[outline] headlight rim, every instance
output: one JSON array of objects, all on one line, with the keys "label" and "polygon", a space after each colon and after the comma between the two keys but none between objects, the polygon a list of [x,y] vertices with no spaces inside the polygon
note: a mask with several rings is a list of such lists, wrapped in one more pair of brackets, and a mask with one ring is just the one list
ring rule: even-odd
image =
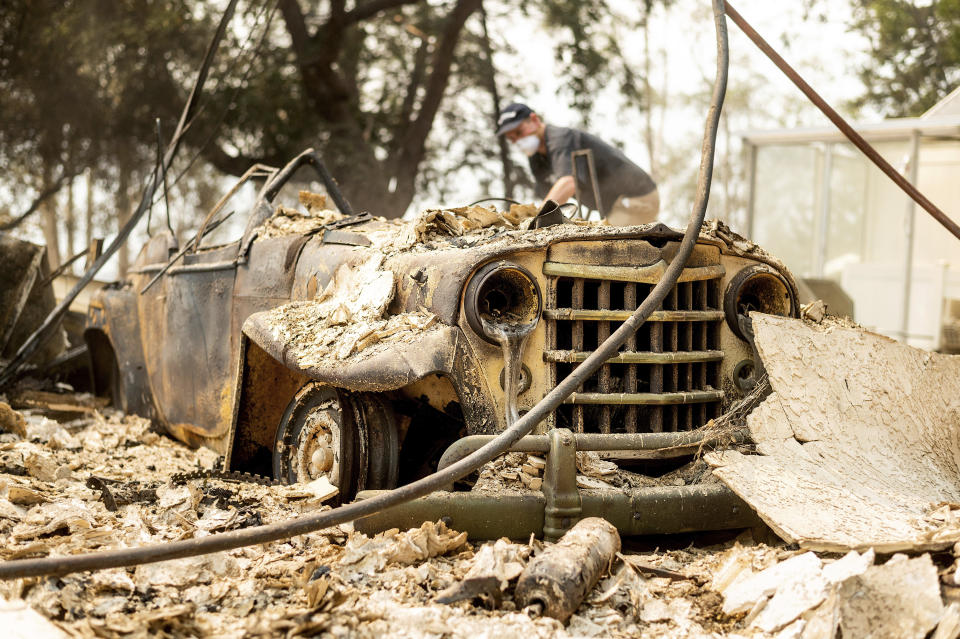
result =
[{"label": "headlight rim", "polygon": [[544,305],[543,295],[539,283],[530,270],[518,263],[507,259],[498,259],[486,263],[479,266],[470,277],[464,289],[463,304],[464,313],[467,323],[476,335],[486,342],[499,347],[499,343],[494,337],[487,335],[482,326],[478,301],[481,289],[493,276],[505,270],[512,270],[518,272],[529,281],[536,296],[536,309],[534,322],[538,323],[542,317]]},{"label": "headlight rim", "polygon": [[799,304],[794,290],[785,276],[776,269],[766,264],[756,263],[745,267],[735,274],[728,284],[723,297],[723,309],[726,322],[729,327],[737,337],[744,341],[749,342],[749,337],[744,334],[739,324],[738,317],[739,299],[746,285],[755,278],[773,279],[781,286],[789,304],[789,308],[786,313],[776,312],[772,309],[754,309],[764,313],[785,317],[799,317]]}]

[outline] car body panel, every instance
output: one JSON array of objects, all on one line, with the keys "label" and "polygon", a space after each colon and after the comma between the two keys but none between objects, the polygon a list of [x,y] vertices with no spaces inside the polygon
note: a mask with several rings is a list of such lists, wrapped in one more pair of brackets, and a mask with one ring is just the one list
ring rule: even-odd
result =
[{"label": "car body panel", "polygon": [[[116,355],[131,409],[152,418],[174,436],[193,445],[206,445],[226,455],[230,468],[263,469],[281,413],[297,390],[311,379],[351,392],[374,392],[423,400],[439,407],[457,403],[467,434],[492,434],[505,428],[506,399],[502,385],[504,353],[474,331],[466,319],[464,293],[469,279],[489,262],[503,261],[523,267],[535,279],[550,314],[531,333],[521,360],[528,382],[516,400],[521,413],[531,408],[555,386],[584,347],[570,344],[559,350],[557,344],[587,326],[599,342],[617,323],[565,321],[562,282],[599,277],[601,298],[612,290],[648,290],[675,255],[682,234],[661,224],[622,228],[598,224],[568,224],[526,230],[507,224],[473,233],[423,234],[416,242],[402,241],[418,223],[351,217],[302,232],[273,235],[262,232],[269,208],[258,201],[241,240],[222,246],[186,251],[182,259],[170,261],[177,245],[168,234],[155,236],[142,249],[124,285],[103,290],[90,306],[90,337],[105,336]],[[583,428],[583,415],[603,414],[608,433],[611,419],[629,415],[632,424],[651,411],[628,402],[673,401],[670,390],[710,395],[710,409],[680,406],[683,419],[662,428],[696,428],[740,394],[730,378],[735,366],[753,356],[751,346],[731,333],[714,309],[693,338],[693,322],[656,320],[648,331],[672,330],[656,347],[689,358],[692,351],[723,352],[722,360],[709,365],[629,365],[632,372],[663,369],[675,379],[655,382],[617,377],[610,387],[612,363],[600,377],[602,401],[613,404],[597,414],[588,406],[575,406],[566,411]],[[349,269],[378,254],[396,282],[385,316],[433,317],[414,338],[387,335],[361,357],[309,360],[299,357],[277,324],[278,309],[296,308],[299,313],[322,313],[320,300],[342,267]],[[704,233],[684,273],[681,298],[696,291],[715,309],[735,272],[751,264],[765,263],[780,274],[796,300],[793,278],[780,263],[723,227],[721,232]],[[562,423],[559,411],[537,427],[541,433]],[[673,293],[680,316],[695,308]],[[604,298],[592,300],[601,314],[614,307]],[[444,399],[421,396],[444,388]],[[709,279],[710,297],[697,281]]]}]

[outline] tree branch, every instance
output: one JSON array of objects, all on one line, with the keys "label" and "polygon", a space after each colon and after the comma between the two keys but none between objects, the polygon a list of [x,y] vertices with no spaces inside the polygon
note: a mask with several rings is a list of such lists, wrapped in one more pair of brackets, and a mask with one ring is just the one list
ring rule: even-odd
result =
[{"label": "tree branch", "polygon": [[399,129],[402,133],[396,138],[395,150],[398,148],[403,139],[405,133],[409,127],[417,93],[422,83],[425,74],[428,49],[426,42],[421,41],[421,45],[417,50],[415,55],[414,64],[404,98],[400,111],[399,121]]},{"label": "tree branch", "polygon": [[331,16],[329,22],[336,24],[342,24],[346,14],[345,9],[345,0],[330,0],[331,10]]},{"label": "tree branch", "polygon": [[345,15],[343,11],[343,0],[334,0],[331,4],[331,17],[313,36],[308,33],[303,14],[298,0],[280,0],[280,8],[292,43],[292,47],[305,91],[313,106],[324,119],[331,122],[344,122],[349,116],[348,102],[351,96],[349,85],[333,67],[340,54],[343,30],[342,23]]},{"label": "tree branch", "polygon": [[426,85],[426,92],[416,119],[409,126],[403,135],[396,164],[401,170],[398,181],[408,182],[407,186],[412,189],[412,183],[415,178],[418,166],[424,155],[426,139],[431,129],[448,84],[455,49],[466,21],[470,15],[479,9],[482,0],[459,0],[447,20],[438,45],[433,53],[431,64],[431,72]]},{"label": "tree branch", "polygon": [[[240,176],[251,166],[258,163],[267,164],[271,164],[271,159],[257,158],[242,156],[233,156],[229,154],[216,144],[209,144],[203,150],[202,155],[206,161],[218,170],[227,175]],[[276,161],[272,165],[277,166]],[[283,159],[283,164],[287,161]]]},{"label": "tree branch", "polygon": [[310,36],[307,30],[305,21],[298,0],[280,0],[279,5],[288,33],[291,38],[293,51],[300,65],[310,63]]},{"label": "tree branch", "polygon": [[43,203],[58,192],[66,181],[76,176],[77,172],[69,172],[62,175],[51,184],[40,192],[30,205],[25,212],[7,222],[0,224],[0,231],[8,231],[17,227],[27,219],[31,215],[36,212]]},{"label": "tree branch", "polygon": [[344,19],[346,24],[360,22],[374,16],[378,13],[402,6],[420,2],[422,0],[369,0],[361,4],[345,14]]}]

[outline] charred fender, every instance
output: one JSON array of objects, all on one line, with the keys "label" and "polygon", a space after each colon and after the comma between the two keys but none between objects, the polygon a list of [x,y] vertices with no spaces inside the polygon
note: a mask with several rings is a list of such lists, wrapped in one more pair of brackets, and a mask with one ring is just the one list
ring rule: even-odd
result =
[{"label": "charred fender", "polygon": [[305,377],[340,388],[357,391],[386,391],[399,389],[434,373],[450,373],[453,369],[460,329],[436,323],[423,329],[385,335],[372,346],[359,353],[349,354],[337,353],[337,345],[309,348],[295,343],[286,330],[270,318],[276,317],[276,310],[252,314],[243,325],[243,334],[283,366]]},{"label": "charred fender", "polygon": [[274,326],[267,322],[269,311],[252,315],[244,324],[240,356],[240,379],[231,439],[226,446],[228,468],[268,474],[272,473],[272,458],[275,432],[291,399],[306,384],[313,381],[349,391],[385,392],[400,389],[435,373],[447,375],[456,388],[467,423],[477,425],[470,433],[493,432],[497,425],[495,406],[488,398],[489,393],[479,372],[479,366],[460,328],[436,324],[422,331],[416,339],[387,337],[363,352],[364,356],[311,364],[285,340],[277,336]]},{"label": "charred fender", "polygon": [[144,355],[140,340],[140,328],[135,296],[131,288],[109,287],[100,292],[89,306],[84,335],[84,339],[89,350],[94,378],[94,388],[97,395],[110,397],[116,408],[151,419],[157,418],[145,365]]}]

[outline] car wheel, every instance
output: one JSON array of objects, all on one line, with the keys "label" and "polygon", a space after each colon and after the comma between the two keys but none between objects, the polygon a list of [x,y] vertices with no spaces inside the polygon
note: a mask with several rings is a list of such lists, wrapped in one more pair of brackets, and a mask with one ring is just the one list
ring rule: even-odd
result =
[{"label": "car wheel", "polygon": [[371,393],[350,393],[311,381],[299,390],[286,409],[276,431],[273,459],[273,476],[289,483],[312,481],[324,476],[340,489],[340,501],[349,501],[359,490],[394,488],[397,483],[399,467],[399,442],[395,416],[389,401],[383,396]]},{"label": "car wheel", "polygon": [[287,406],[276,431],[273,458],[274,477],[288,483],[307,482],[326,476],[330,483],[338,487],[341,501],[347,501],[366,484],[367,449],[363,423],[357,421],[348,396],[335,388],[312,382],[303,386]]}]

